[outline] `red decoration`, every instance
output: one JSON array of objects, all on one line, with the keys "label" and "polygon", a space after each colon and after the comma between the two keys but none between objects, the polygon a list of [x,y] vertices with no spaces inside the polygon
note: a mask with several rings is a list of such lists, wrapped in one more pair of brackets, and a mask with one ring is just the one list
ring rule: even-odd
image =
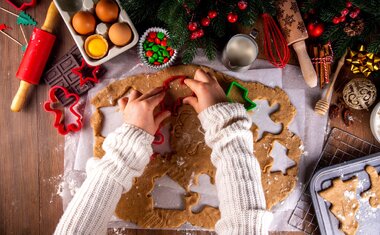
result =
[{"label": "red decoration", "polygon": [[234,23],[237,22],[238,18],[238,15],[236,13],[231,12],[227,15],[227,19],[230,23]]},{"label": "red decoration", "polygon": [[316,23],[309,23],[307,26],[308,34],[312,37],[316,38],[321,36],[323,33],[325,28],[323,23],[319,23],[315,22]]},{"label": "red decoration", "polygon": [[334,17],[332,21],[334,25],[335,24],[339,24],[340,22],[340,21],[338,17]]},{"label": "red decoration", "polygon": [[352,2],[347,1],[346,4],[347,9],[348,8],[352,7]]},{"label": "red decoration", "polygon": [[338,17],[340,23],[345,22],[346,18],[346,16],[342,16]]},{"label": "red decoration", "polygon": [[98,78],[98,74],[100,71],[100,66],[91,66],[86,63],[84,59],[82,59],[82,63],[80,67],[74,68],[72,70],[73,73],[79,76],[80,80],[80,85],[81,87],[89,81],[96,83],[100,82],[99,81]]},{"label": "red decoration", "polygon": [[0,30],[2,31],[8,29],[13,29],[5,24],[0,24]]},{"label": "red decoration", "polygon": [[200,38],[204,36],[204,32],[203,29],[198,29],[200,30],[196,30],[198,31],[196,32],[198,37]]},{"label": "red decoration", "polygon": [[208,18],[203,18],[201,21],[201,25],[205,27],[209,26],[210,24],[210,19]]},{"label": "red decoration", "polygon": [[349,12],[349,9],[346,8],[342,10],[341,13],[342,16],[346,16]]},{"label": "red decoration", "polygon": [[190,22],[188,25],[188,29],[191,31],[195,31],[197,29],[198,25],[196,22]]},{"label": "red decoration", "polygon": [[242,0],[243,1],[239,1],[238,4],[238,8],[243,11],[244,10],[247,8],[248,4],[247,2]]},{"label": "red decoration", "polygon": [[211,10],[208,12],[208,16],[211,20],[212,19],[216,18],[218,14],[217,11],[213,10]]},{"label": "red decoration", "polygon": [[194,33],[191,33],[190,38],[191,40],[195,40],[199,37],[198,36],[197,32],[192,32]]},{"label": "red decoration", "polygon": [[354,12],[352,12],[348,15],[353,19],[355,19],[358,15],[358,13]]}]

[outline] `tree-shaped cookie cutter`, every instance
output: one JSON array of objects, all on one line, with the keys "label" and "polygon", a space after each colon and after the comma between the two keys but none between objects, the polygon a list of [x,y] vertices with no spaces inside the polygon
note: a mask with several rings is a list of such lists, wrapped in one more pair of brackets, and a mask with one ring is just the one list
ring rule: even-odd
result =
[{"label": "tree-shaped cookie cutter", "polygon": [[234,101],[230,96],[232,91],[234,87],[238,88],[242,93],[242,97],[244,100],[245,101],[244,106],[248,112],[256,108],[256,103],[255,103],[250,99],[248,97],[249,90],[248,89],[237,82],[233,81],[230,85],[227,91],[226,95],[228,99],[230,102],[234,102]]},{"label": "tree-shaped cookie cutter", "polygon": [[[50,112],[55,114],[54,126],[58,131],[61,135],[65,135],[71,132],[78,132],[82,127],[82,116],[79,112],[75,110],[76,107],[79,102],[79,95],[74,93],[70,93],[67,89],[61,86],[53,86],[49,91],[49,100],[44,103],[44,108],[46,112]],[[67,98],[74,97],[74,102],[70,105],[69,110],[71,114],[75,116],[75,122],[65,125],[64,118],[64,111],[60,109],[55,108],[54,105],[60,103],[55,94],[57,90],[62,90]]]}]

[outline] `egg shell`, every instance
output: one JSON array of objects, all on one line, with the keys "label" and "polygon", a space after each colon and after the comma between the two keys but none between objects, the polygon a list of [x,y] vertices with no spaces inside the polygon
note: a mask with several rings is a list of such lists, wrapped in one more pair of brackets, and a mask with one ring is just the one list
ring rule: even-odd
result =
[{"label": "egg shell", "polygon": [[82,35],[86,35],[94,33],[96,26],[96,21],[94,15],[89,12],[83,11],[79,11],[73,16],[72,23],[74,29],[78,34]]},{"label": "egg shell", "polygon": [[130,27],[127,23],[114,23],[110,28],[108,34],[109,38],[113,44],[114,44],[117,46],[124,46],[128,44],[132,39],[132,31]]},{"label": "egg shell", "polygon": [[117,3],[112,0],[101,0],[96,4],[95,11],[97,16],[102,22],[109,23],[113,22],[117,20],[119,15],[119,8],[117,4]]}]

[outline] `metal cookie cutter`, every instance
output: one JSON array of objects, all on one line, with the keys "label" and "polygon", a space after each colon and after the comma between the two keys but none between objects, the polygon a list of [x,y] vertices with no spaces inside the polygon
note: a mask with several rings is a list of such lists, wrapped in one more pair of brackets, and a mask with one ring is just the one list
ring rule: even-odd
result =
[{"label": "metal cookie cutter", "polygon": [[255,108],[256,108],[256,103],[255,103],[250,99],[248,97],[248,93],[249,93],[248,89],[243,86],[237,82],[233,81],[230,85],[227,91],[226,95],[230,102],[234,102],[235,101],[231,99],[233,98],[230,98],[231,93],[234,87],[238,88],[242,93],[242,97],[244,100],[245,101],[244,106],[245,107],[247,111],[249,111]]},{"label": "metal cookie cutter", "polygon": [[37,1],[38,0],[31,0],[27,2],[22,3],[21,6],[19,3],[15,3],[18,1],[8,0],[6,0],[8,3],[16,9],[21,11],[27,9],[25,8],[34,7],[36,5]]},{"label": "metal cookie cutter", "polygon": [[[77,105],[80,99],[78,95],[74,93],[70,93],[67,89],[61,86],[53,86],[49,91],[49,100],[44,103],[44,108],[46,112],[50,112],[55,114],[55,117],[54,126],[58,131],[61,135],[65,135],[69,133],[70,132],[78,132],[82,127],[82,115],[79,113],[74,109]],[[56,108],[53,106],[59,102],[55,94],[57,90],[60,90],[64,92],[66,98],[70,98],[72,97],[74,98],[74,102],[70,105],[69,109],[72,115],[76,118],[75,122],[65,125],[64,120],[64,111]]]}]

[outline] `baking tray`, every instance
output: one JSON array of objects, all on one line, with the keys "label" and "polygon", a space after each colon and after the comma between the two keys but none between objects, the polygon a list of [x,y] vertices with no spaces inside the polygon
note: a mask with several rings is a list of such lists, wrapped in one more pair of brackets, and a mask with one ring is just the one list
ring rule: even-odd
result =
[{"label": "baking tray", "polygon": [[[94,13],[94,8],[98,0],[53,0],[64,21],[79,49],[82,55],[85,60],[89,65],[94,66],[100,65],[128,50],[135,46],[138,43],[139,37],[138,33],[134,25],[126,12],[122,7],[119,0],[114,0],[119,6],[120,11],[119,15],[118,22],[123,22],[128,23],[132,31],[133,37],[132,41],[128,44],[122,47],[114,46],[116,45],[111,44],[107,37],[106,38],[109,43],[109,49],[108,54],[104,57],[98,60],[90,58],[86,53],[84,47],[85,39],[88,37],[77,34],[71,24],[72,16],[77,12],[81,10],[88,11]],[[111,27],[112,23],[110,24],[106,23],[106,32]],[[104,34],[104,32],[98,32],[98,25],[103,23],[98,22],[96,33],[100,34]]]},{"label": "baking tray", "polygon": [[313,177],[310,183],[310,191],[313,204],[316,214],[321,234],[325,235],[344,234],[339,229],[339,221],[329,210],[331,204],[323,199],[318,192],[330,187],[333,179],[340,178],[344,181],[356,176],[357,176],[359,181],[356,197],[359,201],[360,205],[356,218],[359,223],[359,227],[356,234],[358,235],[363,234],[380,234],[380,209],[373,209],[368,203],[368,199],[361,199],[360,194],[370,188],[371,184],[369,177],[365,169],[366,166],[370,165],[376,168],[379,173],[380,169],[380,154],[376,153],[362,158],[343,163],[328,167],[318,171]]},{"label": "baking tray", "polygon": [[[375,153],[380,152],[380,148],[375,145],[368,142],[357,137],[338,128],[333,128],[330,133],[316,166],[316,171],[323,168],[362,157]],[[317,235],[320,234],[318,223],[313,206],[308,184],[306,183],[303,191],[288,221],[288,224],[301,231],[307,234]],[[379,234],[380,233],[376,233],[372,235]]]}]

